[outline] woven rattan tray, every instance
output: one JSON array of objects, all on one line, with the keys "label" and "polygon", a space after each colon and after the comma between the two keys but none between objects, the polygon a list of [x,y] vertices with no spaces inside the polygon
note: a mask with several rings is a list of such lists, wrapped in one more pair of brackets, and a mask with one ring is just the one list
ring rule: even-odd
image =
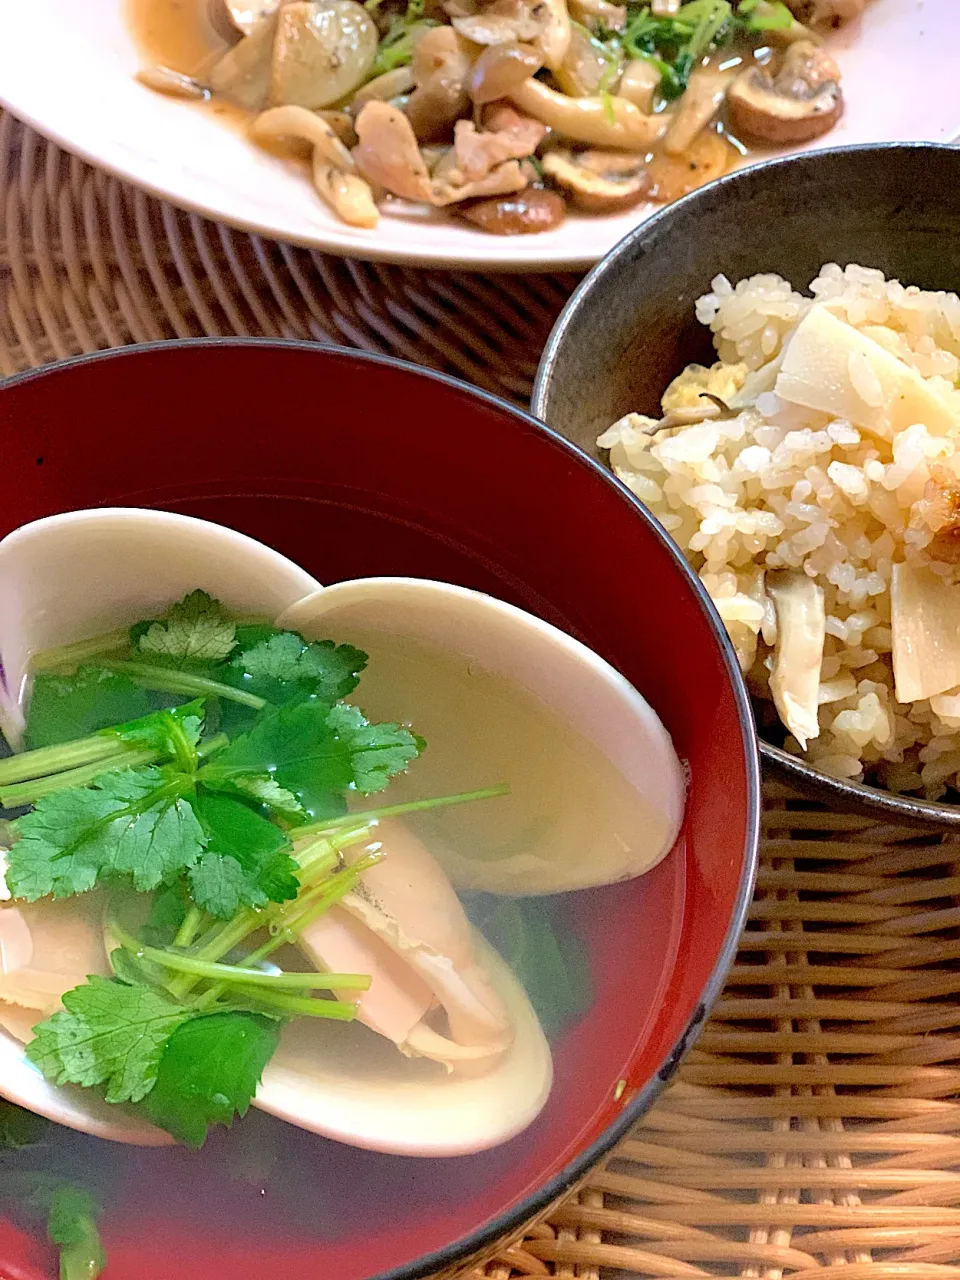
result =
[{"label": "woven rattan tray", "polygon": [[[759,884],[736,965],[714,1016],[664,1098],[585,1187],[469,1280],[508,1280],[523,1276],[613,1278],[731,1276],[832,1280],[960,1280],[960,843],[822,810],[768,784]],[[362,264],[273,243],[177,211],[83,165],[0,113],[0,376],[82,352],[146,340],[207,335],[256,334],[337,342],[392,354],[445,370],[521,403],[527,398],[541,345],[575,280],[569,276],[486,277]]]}]

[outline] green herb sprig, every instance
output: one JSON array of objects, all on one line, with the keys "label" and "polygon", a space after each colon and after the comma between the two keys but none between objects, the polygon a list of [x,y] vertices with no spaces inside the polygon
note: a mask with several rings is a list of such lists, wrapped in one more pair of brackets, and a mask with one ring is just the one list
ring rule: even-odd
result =
[{"label": "green herb sprig", "polygon": [[[504,794],[503,787],[348,814],[347,796],[379,794],[418,757],[426,743],[404,725],[371,722],[344,698],[354,690],[368,657],[353,646],[313,641],[258,621],[233,622],[214,599],[196,590],[157,619],[39,656],[27,729],[28,751],[0,760],[0,806],[32,809],[8,825],[6,884],[15,899],[68,898],[104,886],[118,903],[131,892],[152,895],[148,919],[132,928],[115,905],[110,920],[112,977],[93,976],[63,997],[63,1009],[37,1025],[27,1056],[51,1081],[98,1089],[108,1102],[140,1106],[150,1119],[190,1146],[201,1146],[211,1125],[228,1125],[249,1106],[286,1021],[294,1017],[352,1020],[369,975],[281,972],[265,961],[343,898],[382,855],[371,850],[351,859],[346,850],[369,843],[379,817]],[[267,939],[246,952],[254,933]]]}]

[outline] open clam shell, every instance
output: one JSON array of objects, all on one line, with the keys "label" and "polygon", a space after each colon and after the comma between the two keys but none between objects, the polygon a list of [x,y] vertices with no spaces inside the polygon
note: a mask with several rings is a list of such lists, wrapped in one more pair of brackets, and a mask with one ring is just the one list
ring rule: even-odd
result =
[{"label": "open clam shell", "polygon": [[[372,578],[335,584],[297,602],[277,622],[314,640],[328,635],[363,646],[373,634],[377,646],[368,671],[368,690],[376,679],[377,660],[389,662],[396,678],[386,705],[372,708],[378,716],[403,719],[402,708],[425,706],[434,682],[435,654],[454,655],[465,676],[457,686],[457,724],[483,723],[488,687],[475,678],[480,670],[502,677],[537,700],[598,749],[605,772],[616,771],[634,792],[633,828],[613,835],[586,826],[579,840],[556,828],[532,835],[514,855],[464,858],[455,848],[431,841],[430,848],[458,889],[516,896],[551,894],[618,882],[648,871],[668,853],[679,835],[685,805],[686,777],[667,731],[648,703],[620,673],[574,638],[525,612],[481,593],[432,581],[401,578]],[[417,715],[417,727],[431,743],[437,730]],[[391,647],[411,641],[424,647],[410,660],[408,650]],[[408,654],[401,662],[392,662],[393,652]]]},{"label": "open clam shell", "polygon": [[90,1090],[52,1085],[26,1058],[23,1044],[32,1038],[32,1027],[58,1009],[61,996],[93,974],[106,975],[110,972],[102,925],[103,898],[96,893],[62,902],[15,903],[0,901],[0,1096],[63,1125],[111,1140],[153,1146],[171,1144],[172,1137],[124,1108],[107,1104]]},{"label": "open clam shell", "polygon": [[[441,869],[434,866],[427,900],[385,868],[379,880],[341,908],[362,940],[389,950],[422,989],[423,1005],[402,1045],[360,1024],[291,1023],[258,1091],[257,1105],[291,1122],[349,1143],[395,1153],[452,1156],[493,1146],[525,1128],[545,1104],[552,1082],[551,1053],[535,1013],[513,974],[471,928]],[[0,542],[0,647],[7,680],[7,716],[16,742],[28,697],[31,654],[100,634],[160,612],[184,594],[200,586],[238,615],[274,616],[305,594],[317,595],[319,583],[283,557],[227,529],[167,513],[118,509],[62,515],[27,526]],[[55,1010],[61,995],[90,973],[109,973],[100,904],[95,894],[57,903],[0,903],[0,942],[8,991],[0,991],[0,1091],[12,1100],[69,1126],[116,1140],[160,1144],[169,1137],[122,1108],[105,1105],[90,1092],[53,1087],[28,1063],[23,1045],[35,1023]],[[424,849],[413,857],[430,860]]]},{"label": "open clam shell", "polygon": [[279,1049],[265,1072],[255,1105],[277,1116],[348,1144],[382,1152],[421,1156],[453,1156],[481,1151],[506,1141],[528,1126],[546,1103],[553,1079],[550,1050],[527,996],[503,960],[476,934],[475,951],[514,1028],[514,1039],[494,1068],[478,1076],[446,1071],[439,1063],[425,1059],[411,1060],[401,1056],[394,1045],[359,1024],[335,1024],[319,1029],[308,1019],[287,1027]]},{"label": "open clam shell", "polygon": [[161,511],[107,507],[57,515],[25,525],[0,541],[0,657],[7,697],[0,704],[0,727],[14,748],[19,744],[29,692],[28,666],[32,654],[101,634],[157,614],[198,586],[220,600],[231,614],[273,616],[321,584],[284,556],[240,533],[199,519]]}]

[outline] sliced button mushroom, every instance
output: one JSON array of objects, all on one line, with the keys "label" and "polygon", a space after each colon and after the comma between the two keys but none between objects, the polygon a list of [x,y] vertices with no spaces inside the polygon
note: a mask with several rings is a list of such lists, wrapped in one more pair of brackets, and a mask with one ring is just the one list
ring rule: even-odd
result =
[{"label": "sliced button mushroom", "polygon": [[490,234],[507,235],[535,234],[554,229],[563,223],[566,211],[565,202],[557,192],[536,188],[530,188],[506,197],[479,200],[458,209],[462,217]]},{"label": "sliced button mushroom", "polygon": [[653,185],[652,198],[665,203],[669,203],[721,176],[727,172],[737,157],[736,151],[722,135],[710,130],[703,130],[684,153],[674,156],[661,152],[651,158],[648,166]]},{"label": "sliced button mushroom", "polygon": [[779,73],[773,78],[765,71],[755,67],[740,73],[727,93],[731,124],[735,132],[748,138],[779,145],[805,142],[827,133],[841,117],[844,104],[835,63],[810,41],[799,41],[789,47]]},{"label": "sliced button mushroom", "polygon": [[663,136],[671,120],[667,112],[656,116],[647,116],[629,101],[615,95],[604,95],[576,98],[557,92],[539,80],[528,79],[508,95],[513,103],[523,111],[569,139],[597,146],[645,152]]},{"label": "sliced button mushroom", "polygon": [[363,6],[352,0],[325,0],[321,5],[309,0],[295,0],[279,9],[277,32],[273,50],[269,98],[271,105],[296,105],[311,109],[328,107],[345,97],[367,79],[375,59],[379,36],[375,23]]},{"label": "sliced button mushroom", "polygon": [[482,51],[472,66],[468,81],[468,88],[470,96],[476,104],[481,105],[507,97],[516,88],[535,74],[543,65],[542,55],[530,45],[514,42],[509,42],[488,47]]},{"label": "sliced button mushroom", "polygon": [[253,134],[258,141],[270,141],[280,138],[301,138],[312,146],[312,168],[314,184],[318,192],[343,221],[349,225],[370,229],[377,225],[378,213],[370,186],[357,172],[353,158],[330,124],[318,115],[298,106],[285,106],[272,109],[260,115],[254,123]]},{"label": "sliced button mushroom", "polygon": [[543,172],[571,193],[573,204],[587,212],[600,213],[620,211],[632,207],[647,195],[651,186],[649,174],[642,158],[633,153],[588,151],[577,154],[557,149],[547,152],[542,161]]},{"label": "sliced button mushroom", "polygon": [[528,41],[536,39],[540,35],[542,24],[527,5],[509,0],[497,0],[473,15],[452,19],[452,25],[462,36],[476,44],[486,46],[499,44],[509,41]]},{"label": "sliced button mushroom", "polygon": [[430,177],[410,122],[404,113],[390,104],[374,100],[366,103],[355,122],[359,142],[352,154],[358,170],[368,182],[395,195],[412,201],[429,202],[431,197]]}]

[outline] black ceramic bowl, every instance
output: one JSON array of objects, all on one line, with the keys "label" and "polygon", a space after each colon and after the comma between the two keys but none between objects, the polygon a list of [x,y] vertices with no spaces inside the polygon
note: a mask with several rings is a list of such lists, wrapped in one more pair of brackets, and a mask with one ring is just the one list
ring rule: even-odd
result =
[{"label": "black ceramic bowl", "polygon": [[[623,239],[584,280],[561,315],[544,350],[531,404],[537,417],[596,457],[596,437],[628,410],[658,414],[659,399],[668,382],[690,362],[713,362],[709,331],[695,320],[694,304],[720,272],[733,281],[760,272],[778,273],[803,290],[826,262],[882,268],[886,275],[928,289],[959,290],[960,278],[960,148],[928,144],[891,144],[838,149],[774,160],[742,170],[701,189],[652,217]],[[912,825],[960,827],[960,807],[897,796],[870,786],[835,780],[771,743],[760,744],[767,770],[797,789],[830,805]]]}]

